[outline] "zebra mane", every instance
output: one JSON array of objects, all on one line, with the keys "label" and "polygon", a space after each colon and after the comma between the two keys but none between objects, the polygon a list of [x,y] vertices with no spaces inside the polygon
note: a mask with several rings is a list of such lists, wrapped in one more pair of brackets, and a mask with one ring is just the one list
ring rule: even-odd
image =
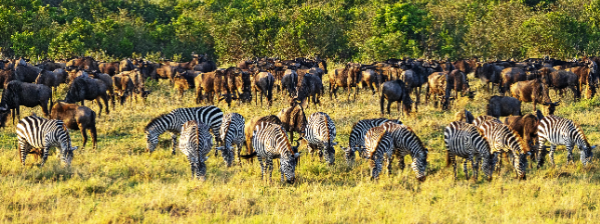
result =
[{"label": "zebra mane", "polygon": [[[285,141],[286,147],[291,154],[293,155],[294,153],[292,146],[285,130],[282,125],[278,125],[277,124],[278,128],[285,138]],[[275,124],[269,124],[272,125],[277,125]]]},{"label": "zebra mane", "polygon": [[144,130],[146,131],[156,125],[156,123],[159,123],[157,122],[170,114],[171,113],[166,113],[162,114],[152,119],[146,126]]},{"label": "zebra mane", "polygon": [[421,140],[416,134],[409,126],[405,126],[405,127],[416,139],[418,144],[427,152],[428,152],[428,149],[426,148]]},{"label": "zebra mane", "polygon": [[[373,136],[377,136],[377,138],[376,143],[380,143],[382,138],[387,135],[387,131],[384,127],[378,126],[372,128],[368,131],[371,131],[371,135]],[[376,149],[371,152],[369,156],[371,159],[373,155],[376,151],[377,151]]]},{"label": "zebra mane", "polygon": [[590,146],[589,142],[580,125],[573,121],[570,122],[575,126],[576,130],[580,135],[584,141],[586,145],[586,147],[590,147]]},{"label": "zebra mane", "polygon": [[516,137],[518,143],[521,148],[521,150],[525,153],[529,152],[530,150],[529,146],[524,140],[518,133],[507,126],[505,125],[508,130]]}]

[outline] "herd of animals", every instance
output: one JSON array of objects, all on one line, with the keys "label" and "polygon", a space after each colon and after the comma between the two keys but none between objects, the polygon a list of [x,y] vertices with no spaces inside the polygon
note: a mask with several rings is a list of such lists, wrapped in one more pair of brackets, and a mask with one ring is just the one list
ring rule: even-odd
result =
[{"label": "herd of animals", "polygon": [[[90,57],[82,57],[59,61],[45,60],[36,65],[29,64],[27,59],[0,60],[0,80],[3,90],[0,105],[0,127],[5,127],[10,114],[14,123],[20,117],[19,106],[33,107],[40,106],[46,118],[31,115],[20,120],[16,127],[21,162],[24,166],[28,153],[43,157],[41,165],[45,164],[50,147],[60,147],[61,160],[69,166],[76,148],[72,147],[68,129],[81,131],[84,147],[87,141],[87,129],[91,133],[93,148],[97,147],[96,116],[101,116],[102,109],[109,113],[109,103],[114,109],[116,100],[122,105],[131,98],[144,100],[151,93],[143,83],[148,80],[168,79],[181,96],[189,89],[195,90],[196,103],[209,105],[191,108],[179,108],[151,120],[145,128],[148,152],[153,152],[158,145],[159,135],[171,131],[173,155],[178,148],[188,158],[193,178],[205,179],[208,154],[214,147],[216,156],[220,153],[228,168],[242,159],[258,157],[263,177],[273,172],[273,159],[280,159],[281,182],[295,182],[295,167],[299,161],[301,141],[306,143],[310,155],[315,154],[330,165],[335,163],[336,125],[327,113],[321,112],[305,115],[304,110],[311,102],[315,105],[320,104],[324,91],[323,75],[329,75],[329,99],[337,98],[338,87],[346,88],[348,101],[355,100],[359,89],[366,89],[379,96],[381,113],[385,114],[385,99],[389,115],[391,102],[397,102],[399,116],[417,111],[420,104],[421,87],[425,87],[425,103],[432,101],[443,110],[448,110],[452,100],[460,96],[472,98],[475,93],[469,85],[467,74],[472,73],[484,83],[484,90],[493,94],[495,86],[499,94],[489,98],[486,115],[475,117],[468,111],[462,110],[456,114],[456,120],[448,125],[444,131],[448,166],[453,166],[457,178],[457,156],[463,158],[465,176],[469,179],[467,164],[471,162],[473,178],[477,180],[479,167],[490,181],[494,170],[499,170],[504,157],[514,167],[517,179],[525,179],[529,161],[536,162],[538,170],[544,165],[546,153],[554,166],[554,152],[558,145],[566,145],[568,163],[573,161],[572,151],[576,145],[581,153],[581,161],[584,165],[590,162],[595,146],[591,146],[580,126],[572,121],[553,114],[560,101],[552,103],[548,90],[555,89],[563,99],[566,89],[570,89],[573,101],[595,96],[600,79],[599,58],[593,57],[570,61],[555,60],[550,58],[507,61],[480,62],[476,59],[452,61],[442,61],[415,59],[392,59],[367,65],[350,63],[329,73],[324,59],[297,58],[293,60],[281,60],[274,58],[258,58],[241,62],[234,67],[219,69],[208,57],[194,54],[191,62],[179,63],[164,60],[158,63],[140,59],[128,59],[118,62],[99,62]],[[349,146],[341,148],[347,163],[352,167],[357,156],[368,161],[372,179],[377,179],[385,162],[389,175],[393,157],[399,159],[400,169],[404,169],[404,158],[408,155],[412,160],[411,168],[420,182],[426,179],[428,150],[416,134],[399,120],[378,118],[361,120],[354,124],[349,137]],[[225,101],[229,107],[234,101],[257,104],[265,98],[270,107],[276,90],[291,105],[281,110],[279,114],[253,118],[248,122],[238,113],[225,114],[213,103]],[[63,100],[53,101],[56,87],[63,84],[68,85],[68,91]],[[533,113],[522,115],[521,102],[533,102]],[[99,107],[98,113],[83,105],[85,100],[96,100]],[[537,107],[538,102],[546,107],[546,117]],[[507,116],[503,122],[498,118]]]}]

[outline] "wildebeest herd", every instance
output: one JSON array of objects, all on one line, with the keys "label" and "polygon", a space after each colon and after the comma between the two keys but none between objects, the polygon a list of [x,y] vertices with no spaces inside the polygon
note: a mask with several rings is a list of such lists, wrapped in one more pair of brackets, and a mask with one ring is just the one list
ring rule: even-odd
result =
[{"label": "wildebeest herd", "polygon": [[[466,110],[459,110],[454,119],[444,130],[448,166],[453,165],[456,178],[456,156],[464,158],[465,177],[470,178],[466,163],[471,162],[473,177],[477,180],[479,166],[488,180],[505,159],[511,163],[518,178],[525,179],[529,162],[537,162],[537,168],[543,167],[547,153],[552,164],[557,145],[566,145],[568,163],[573,161],[572,149],[576,146],[580,149],[582,164],[590,163],[593,149],[579,125],[570,120],[553,115],[560,102],[551,100],[549,90],[554,89],[563,99],[566,89],[571,90],[573,101],[594,97],[598,87],[600,74],[597,65],[600,59],[595,57],[569,61],[550,59],[528,59],[520,62],[510,61],[480,62],[476,59],[460,60],[454,62],[416,59],[392,59],[370,64],[349,63],[329,73],[324,59],[297,58],[293,60],[281,60],[274,58],[259,58],[243,61],[232,67],[221,69],[204,55],[194,55],[191,62],[179,63],[164,60],[158,63],[140,59],[125,59],[119,62],[99,62],[89,56],[59,61],[45,60],[36,65],[29,64],[27,59],[0,60],[0,78],[3,90],[0,105],[0,127],[5,127],[10,114],[13,122],[20,116],[20,106],[33,107],[40,106],[46,119],[33,115],[20,120],[16,126],[19,144],[19,154],[23,165],[28,154],[42,155],[42,166],[46,161],[50,147],[59,146],[62,160],[69,165],[76,147],[72,147],[68,129],[81,130],[85,147],[88,129],[91,133],[94,150],[97,142],[96,118],[102,116],[102,108],[108,115],[116,100],[122,105],[132,98],[144,101],[151,92],[144,86],[147,79],[166,79],[181,96],[189,89],[194,90],[196,104],[213,104],[194,108],[180,108],[154,118],[145,128],[148,152],[155,151],[160,134],[171,131],[173,155],[177,148],[188,157],[193,178],[205,179],[208,154],[215,147],[215,155],[220,153],[228,167],[245,159],[258,157],[263,175],[273,173],[273,159],[280,159],[281,180],[293,183],[300,154],[299,147],[304,141],[308,153],[316,155],[330,165],[335,163],[336,133],[335,123],[327,113],[321,112],[306,115],[304,110],[309,104],[320,105],[324,89],[323,76],[329,75],[329,99],[337,98],[338,87],[346,89],[348,102],[354,101],[360,88],[369,90],[380,98],[380,113],[389,113],[392,102],[397,102],[399,116],[411,114],[421,103],[422,87],[425,87],[425,103],[431,102],[447,111],[456,97],[473,97],[476,93],[467,80],[467,74],[473,73],[484,85],[483,91],[492,93],[487,105],[487,114],[476,117]],[[377,179],[385,161],[389,175],[393,157],[399,160],[400,168],[404,169],[404,159],[408,154],[412,160],[411,166],[419,182],[426,179],[428,150],[412,129],[398,120],[379,118],[358,121],[353,127],[347,147],[337,146],[343,150],[345,160],[352,167],[357,156],[369,161],[372,179]],[[268,106],[272,105],[275,92],[291,104],[276,115],[252,118],[247,122],[242,115],[235,113],[224,114],[214,103],[224,101],[229,106],[234,102],[258,104],[259,96],[261,106],[265,97]],[[62,84],[68,85],[68,91],[63,100],[54,100],[55,89]],[[521,102],[531,102],[533,106],[532,114],[522,114]],[[96,100],[99,107],[98,113],[83,105],[85,100]],[[536,108],[538,103],[544,106],[546,115]],[[499,95],[493,95],[495,86]],[[503,122],[498,119],[507,116]]]}]

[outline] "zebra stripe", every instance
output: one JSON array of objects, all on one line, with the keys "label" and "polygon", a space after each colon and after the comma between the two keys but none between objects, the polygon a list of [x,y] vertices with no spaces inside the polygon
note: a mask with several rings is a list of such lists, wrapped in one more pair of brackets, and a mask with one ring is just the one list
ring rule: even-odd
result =
[{"label": "zebra stripe", "polygon": [[237,149],[238,164],[241,163],[240,155],[243,142],[244,144],[245,134],[244,130],[245,128],[245,120],[241,114],[235,113],[229,113],[224,116],[220,129],[219,133],[221,138],[223,142],[223,146],[217,148],[217,150],[221,150],[223,158],[229,168],[232,164],[234,157],[233,145],[235,145]]},{"label": "zebra stripe", "polygon": [[185,155],[186,155],[191,166],[192,178],[197,178],[205,181],[206,171],[206,165],[205,163],[208,158],[207,155],[210,151],[212,147],[212,136],[209,132],[209,126],[206,125],[198,121],[193,120],[185,122],[182,126],[179,147],[180,151]]},{"label": "zebra stripe", "polygon": [[371,169],[371,180],[377,180],[382,169],[382,161],[385,160],[387,164],[388,175],[392,174],[391,173],[391,165],[393,149],[392,148],[392,136],[388,133],[384,127],[378,126],[379,127],[374,127],[367,131],[365,135],[365,150],[366,156],[369,160],[369,165]]},{"label": "zebra stripe", "polygon": [[478,117],[473,121],[473,124],[477,127],[478,127],[482,124],[487,121],[493,121],[498,123],[502,123],[501,122],[498,118],[492,116],[486,115],[482,115]]},{"label": "zebra stripe", "polygon": [[[554,166],[554,152],[556,149],[557,145],[565,145],[568,151],[567,162],[573,162],[573,158],[572,151],[575,145],[577,145],[581,153],[580,158],[582,164],[586,165],[591,159],[593,154],[592,151],[596,146],[591,147],[588,141],[580,126],[568,119],[552,115],[544,117],[540,122],[538,129],[538,139],[540,147],[544,147],[545,142],[550,142],[550,163]],[[544,158],[547,151],[541,148],[541,152],[538,156],[538,162],[537,166],[538,168],[542,166],[544,162]]]},{"label": "zebra stripe", "polygon": [[403,123],[399,120],[389,120],[385,118],[377,118],[375,119],[369,119],[361,120],[355,123],[350,134],[349,139],[349,144],[347,148],[341,147],[345,152],[345,158],[348,165],[352,165],[355,160],[355,152],[359,151],[359,155],[363,155],[365,147],[365,135],[371,128],[379,126],[388,121],[392,121],[399,124]]},{"label": "zebra stripe", "polygon": [[[461,121],[454,121],[447,126],[444,131],[444,138],[446,147],[447,159],[447,166],[453,165],[454,174],[454,178],[457,179],[457,166],[455,158],[457,156],[464,158],[463,166],[466,179],[469,179],[469,175],[467,167],[467,162],[471,161],[474,179],[477,180],[479,167],[483,158],[488,159],[490,155],[490,149],[489,145],[485,139],[474,125]],[[486,166],[483,170],[488,179],[491,177],[493,170],[489,167]]]},{"label": "zebra stripe", "polygon": [[423,144],[417,135],[408,127],[404,125],[400,125],[392,122],[387,122],[382,125],[390,134],[392,138],[394,150],[394,154],[396,154],[399,160],[400,169],[404,170],[404,158],[406,155],[410,155],[413,161],[411,166],[413,170],[416,174],[417,179],[420,181],[425,181],[426,177],[427,157],[428,151]]},{"label": "zebra stripe", "polygon": [[[529,152],[525,149],[525,143],[519,135],[504,124],[496,122],[492,120],[488,120],[480,125],[478,128],[486,139],[490,147],[491,155],[486,164],[484,164],[484,171],[486,166],[490,169],[494,167],[498,159],[498,155],[503,152],[508,152],[514,161],[512,161],[518,178],[521,179],[526,179],[527,156]],[[491,179],[491,176],[487,177]]]},{"label": "zebra stripe", "polygon": [[310,153],[312,154],[318,149],[318,154],[321,159],[324,157],[328,164],[333,165],[335,161],[335,151],[334,147],[338,142],[333,142],[336,137],[336,130],[335,125],[333,121],[326,113],[321,112],[317,112],[312,114],[308,119],[304,139],[306,139],[308,143],[308,148]]},{"label": "zebra stripe", "polygon": [[50,147],[61,147],[61,160],[66,166],[70,166],[73,156],[73,151],[78,147],[71,147],[71,140],[66,127],[61,120],[52,120],[39,117],[33,115],[24,118],[20,120],[16,128],[19,145],[19,149],[21,162],[24,166],[27,154],[34,153],[33,149],[41,149],[43,154],[42,158],[41,167],[46,163]]},{"label": "zebra stripe", "polygon": [[147,151],[152,152],[154,151],[158,143],[158,137],[166,131],[171,132],[172,144],[172,152],[174,155],[177,142],[177,136],[181,131],[182,126],[186,121],[195,120],[201,122],[209,126],[218,144],[221,142],[220,136],[217,134],[220,127],[223,116],[223,112],[218,107],[212,106],[204,106],[206,107],[183,108],[173,109],[170,113],[162,115],[152,120],[145,128],[145,132],[147,143]]},{"label": "zebra stripe", "polygon": [[294,183],[295,179],[295,170],[299,154],[294,153],[294,149],[290,143],[284,128],[282,126],[268,122],[259,122],[255,127],[252,138],[252,144],[261,166],[261,179],[264,178],[265,172],[268,172],[269,177],[268,180],[270,183],[273,169],[273,158],[280,158],[281,181],[284,182],[284,175],[288,183]]}]

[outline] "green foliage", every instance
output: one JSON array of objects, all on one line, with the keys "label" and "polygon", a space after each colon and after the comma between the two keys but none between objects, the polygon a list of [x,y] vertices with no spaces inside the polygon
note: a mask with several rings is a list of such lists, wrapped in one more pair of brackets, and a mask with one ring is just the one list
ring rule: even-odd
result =
[{"label": "green foliage", "polygon": [[269,0],[209,0],[205,1],[191,0],[168,1],[164,0],[106,0],[102,1],[82,0],[70,0],[16,1],[0,0],[0,50],[5,57],[17,56],[61,58],[82,55],[88,52],[104,52],[114,58],[131,57],[134,52],[144,55],[153,52],[160,52],[159,57],[172,57],[178,53],[182,60],[189,60],[191,52],[206,53],[224,63],[232,63],[244,58],[259,56],[277,56],[283,58],[317,56],[338,60],[371,61],[403,57],[466,58],[476,56],[486,58],[517,58],[549,56],[560,58],[599,54],[600,50],[600,0],[530,0],[508,1],[486,0],[404,0],[399,2],[383,0],[339,0],[333,1]]}]

